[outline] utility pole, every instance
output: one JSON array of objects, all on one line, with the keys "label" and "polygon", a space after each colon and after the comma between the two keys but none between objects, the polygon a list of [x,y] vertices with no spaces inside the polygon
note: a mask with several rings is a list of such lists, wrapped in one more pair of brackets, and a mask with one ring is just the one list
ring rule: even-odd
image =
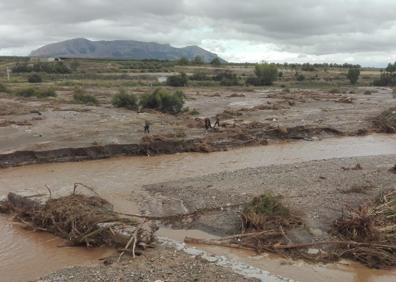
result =
[{"label": "utility pole", "polygon": [[7,76],[7,80],[10,81],[10,77],[11,69],[10,70],[7,66],[6,70]]}]

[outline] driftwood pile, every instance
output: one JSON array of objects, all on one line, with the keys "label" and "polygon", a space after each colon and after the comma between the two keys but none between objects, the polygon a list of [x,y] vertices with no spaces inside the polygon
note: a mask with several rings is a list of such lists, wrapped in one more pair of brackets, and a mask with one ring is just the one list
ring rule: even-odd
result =
[{"label": "driftwood pile", "polygon": [[247,204],[241,215],[242,226],[241,234],[210,240],[203,240],[186,237],[185,243],[213,245],[252,250],[258,253],[265,251],[275,253],[294,258],[301,258],[313,262],[332,262],[342,258],[346,258],[358,261],[372,268],[380,268],[384,269],[396,266],[396,189],[383,195],[374,202],[358,209],[349,211],[333,223],[331,239],[324,241],[302,242],[293,242],[288,235],[289,231],[303,224],[299,217],[292,213],[282,205],[280,197],[276,197],[268,194],[255,198]]},{"label": "driftwood pile", "polygon": [[378,127],[383,131],[389,133],[396,133],[396,106],[385,111],[375,119],[374,124]]},{"label": "driftwood pile", "polygon": [[396,266],[396,190],[380,195],[377,200],[370,204],[362,206],[357,209],[349,211],[339,219],[334,222],[333,227],[333,234],[339,239],[345,241],[353,241],[358,244],[344,245],[343,248],[336,251],[339,256],[356,260],[372,268],[388,268]]},{"label": "driftwood pile", "polygon": [[114,212],[111,204],[98,196],[89,196],[82,194],[78,194],[75,189],[73,194],[57,198],[51,198],[44,202],[36,201],[31,198],[12,193],[9,194],[7,201],[3,202],[4,211],[7,209],[15,214],[15,219],[26,227],[36,230],[49,232],[65,239],[72,245],[77,246],[95,247],[104,245],[119,248],[122,252],[126,252],[130,253],[134,256],[141,253],[144,249],[152,244],[155,239],[154,234],[158,228],[152,221],[140,221],[125,217],[121,217],[118,213]]}]

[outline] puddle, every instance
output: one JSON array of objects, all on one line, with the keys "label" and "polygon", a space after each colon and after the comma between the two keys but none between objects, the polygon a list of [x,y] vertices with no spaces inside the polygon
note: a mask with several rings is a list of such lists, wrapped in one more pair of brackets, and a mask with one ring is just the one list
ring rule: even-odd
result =
[{"label": "puddle", "polygon": [[[396,154],[396,136],[386,135],[372,135],[364,137],[351,137],[328,139],[322,141],[310,142],[305,141],[257,147],[243,148],[226,152],[217,152],[209,154],[189,153],[148,157],[128,157],[73,163],[46,164],[4,169],[0,170],[0,196],[10,192],[28,188],[41,189],[46,185],[53,189],[72,189],[73,183],[80,182],[95,188],[98,193],[112,203],[119,212],[138,213],[137,205],[133,204],[133,193],[145,193],[141,186],[162,182],[246,168],[334,158],[392,154]],[[25,281],[71,265],[78,265],[95,261],[107,252],[103,250],[86,250],[66,248],[57,248],[64,242],[47,234],[27,233],[11,226],[4,217],[0,217],[0,272],[4,281]],[[353,281],[356,277],[361,281],[376,282],[395,281],[395,277],[382,276],[371,270],[356,272],[339,269],[335,270],[325,267],[326,271],[317,266],[286,266],[271,259],[248,257],[242,259],[248,263],[283,276],[305,281],[334,281]],[[166,237],[183,240],[177,232],[164,230]],[[236,256],[235,252],[223,249],[217,251]],[[190,236],[199,237],[198,231],[194,231]],[[308,273],[306,279],[297,275]]]}]

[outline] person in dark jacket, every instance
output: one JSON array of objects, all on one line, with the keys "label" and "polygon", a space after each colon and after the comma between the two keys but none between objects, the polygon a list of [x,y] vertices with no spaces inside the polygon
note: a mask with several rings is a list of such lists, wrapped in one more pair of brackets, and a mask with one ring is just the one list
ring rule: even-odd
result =
[{"label": "person in dark jacket", "polygon": [[145,133],[149,134],[150,132],[150,124],[146,119],[144,127],[144,133]]},{"label": "person in dark jacket", "polygon": [[208,130],[210,128],[212,128],[210,119],[209,118],[205,118],[204,123],[205,121],[205,129]]},{"label": "person in dark jacket", "polygon": [[216,120],[214,126],[214,127],[218,126],[216,127],[220,127],[220,119],[218,115],[216,115]]}]

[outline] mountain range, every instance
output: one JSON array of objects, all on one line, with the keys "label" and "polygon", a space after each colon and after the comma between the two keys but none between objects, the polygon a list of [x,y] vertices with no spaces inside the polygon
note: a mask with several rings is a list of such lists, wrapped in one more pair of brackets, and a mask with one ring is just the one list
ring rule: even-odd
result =
[{"label": "mountain range", "polygon": [[[142,60],[146,59],[163,60],[177,60],[183,58],[190,60],[192,60],[198,56],[202,58],[202,61],[209,62],[218,57],[217,55],[197,46],[190,46],[182,48],[177,48],[167,44],[161,44],[150,42],[146,42],[127,40],[101,41],[93,41],[83,38],[78,38],[50,44],[49,44],[31,52],[30,57],[52,57],[75,58],[115,59],[131,59]],[[219,58],[223,62],[225,61]]]}]

